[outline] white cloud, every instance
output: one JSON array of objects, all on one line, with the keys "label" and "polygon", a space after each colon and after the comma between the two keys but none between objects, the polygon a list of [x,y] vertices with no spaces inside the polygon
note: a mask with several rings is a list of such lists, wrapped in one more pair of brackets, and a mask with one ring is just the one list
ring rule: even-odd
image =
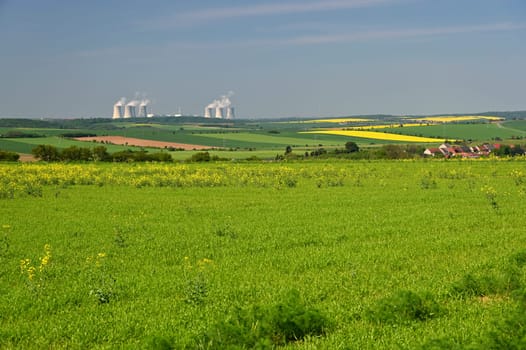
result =
[{"label": "white cloud", "polygon": [[247,48],[256,47],[260,48],[282,46],[311,46],[329,44],[341,44],[359,42],[366,42],[412,38],[430,38],[438,36],[457,35],[474,33],[511,31],[522,30],[526,29],[526,23],[509,23],[495,23],[479,25],[461,26],[450,26],[427,28],[389,29],[327,34],[328,35],[310,35],[282,38],[274,38],[236,41],[232,40],[221,42],[216,41],[210,42],[188,42],[180,41],[168,42],[158,45],[148,45],[140,47],[113,47],[82,51],[75,53],[79,56],[88,58],[90,57],[125,56],[129,59],[136,58],[140,60],[145,59],[136,52],[156,52],[152,57],[168,55],[174,52],[185,52],[189,53],[195,50],[218,50],[232,48]]},{"label": "white cloud", "polygon": [[341,10],[371,7],[391,4],[408,1],[409,0],[329,0],[319,1],[299,2],[290,2],[272,3],[251,5],[232,7],[223,7],[209,8],[192,11],[184,12],[146,22],[147,26],[151,28],[159,29],[196,24],[201,24],[205,21],[212,20],[216,21],[237,18],[255,17],[303,13]]},{"label": "white cloud", "polygon": [[490,24],[465,26],[450,26],[427,28],[391,29],[328,34],[326,35],[310,35],[285,38],[275,38],[224,42],[220,43],[216,42],[209,43],[205,42],[183,43],[177,43],[176,45],[189,49],[214,49],[232,47],[254,47],[277,46],[302,46],[332,44],[338,44],[358,42],[369,42],[379,40],[401,39],[408,38],[426,38],[438,36],[487,32],[513,31],[526,29],[526,23],[494,23]]},{"label": "white cloud", "polygon": [[292,38],[275,40],[273,44],[290,45],[309,45],[318,44],[347,43],[361,41],[367,41],[387,39],[397,39],[416,37],[427,37],[443,35],[463,34],[481,32],[513,31],[514,30],[526,29],[526,23],[496,23],[492,24],[465,26],[453,26],[429,28],[395,29],[391,30],[371,31],[338,34],[334,34],[311,36],[303,36]]}]

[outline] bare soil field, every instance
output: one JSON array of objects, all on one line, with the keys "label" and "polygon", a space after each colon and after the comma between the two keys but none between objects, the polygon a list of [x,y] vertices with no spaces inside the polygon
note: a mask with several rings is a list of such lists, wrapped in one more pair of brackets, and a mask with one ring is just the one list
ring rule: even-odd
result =
[{"label": "bare soil field", "polygon": [[201,145],[197,145],[177,143],[151,140],[134,138],[125,137],[119,136],[96,136],[94,137],[79,137],[73,139],[80,141],[94,141],[104,143],[108,143],[118,145],[125,145],[142,147],[165,148],[171,147],[180,149],[189,150],[199,150],[208,149],[212,147]]},{"label": "bare soil field", "polygon": [[19,153],[20,158],[19,159],[20,162],[33,162],[38,160],[33,156],[34,155],[29,154]]}]

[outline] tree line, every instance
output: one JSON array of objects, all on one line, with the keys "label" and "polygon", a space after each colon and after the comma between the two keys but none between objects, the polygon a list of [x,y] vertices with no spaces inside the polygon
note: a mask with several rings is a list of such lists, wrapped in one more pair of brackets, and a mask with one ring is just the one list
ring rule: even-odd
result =
[{"label": "tree line", "polygon": [[33,156],[40,160],[49,162],[68,161],[82,161],[87,162],[91,161],[114,162],[171,162],[173,159],[170,154],[163,152],[149,153],[143,150],[138,151],[128,150],[120,151],[112,153],[108,153],[106,146],[97,146],[92,148],[73,146],[68,147],[61,150],[54,146],[50,145],[39,145],[32,150]]},{"label": "tree line", "polygon": [[418,145],[395,145],[389,144],[378,147],[362,149],[354,142],[350,141],[345,144],[343,149],[339,148],[328,150],[321,146],[309,152],[302,154],[294,153],[291,146],[287,146],[283,155],[277,155],[275,160],[286,160],[316,158],[338,158],[353,159],[357,160],[362,159],[403,159],[418,158],[422,157],[425,147]]}]

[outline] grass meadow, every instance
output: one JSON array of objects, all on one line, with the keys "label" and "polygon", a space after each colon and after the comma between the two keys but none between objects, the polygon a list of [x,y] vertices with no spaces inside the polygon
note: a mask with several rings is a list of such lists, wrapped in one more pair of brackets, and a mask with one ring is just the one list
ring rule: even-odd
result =
[{"label": "grass meadow", "polygon": [[526,279],[522,264],[526,261],[526,169],[524,161],[426,161],[330,162],[159,165],[155,164],[7,164],[0,167],[0,348],[53,349],[168,348],[182,349],[269,348],[300,349],[415,349],[488,348],[497,343],[503,348],[524,336],[524,328],[509,325],[511,315],[520,310]]}]

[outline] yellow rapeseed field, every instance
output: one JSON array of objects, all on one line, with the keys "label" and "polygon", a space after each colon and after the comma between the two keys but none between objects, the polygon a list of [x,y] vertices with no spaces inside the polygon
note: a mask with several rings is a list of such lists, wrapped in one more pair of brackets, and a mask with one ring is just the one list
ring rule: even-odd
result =
[{"label": "yellow rapeseed field", "polygon": [[372,139],[392,141],[410,142],[425,143],[436,143],[443,142],[443,139],[439,139],[396,134],[388,133],[384,133],[371,131],[349,130],[321,130],[317,131],[313,131],[301,132],[303,133],[320,134],[337,135],[354,137]]}]

